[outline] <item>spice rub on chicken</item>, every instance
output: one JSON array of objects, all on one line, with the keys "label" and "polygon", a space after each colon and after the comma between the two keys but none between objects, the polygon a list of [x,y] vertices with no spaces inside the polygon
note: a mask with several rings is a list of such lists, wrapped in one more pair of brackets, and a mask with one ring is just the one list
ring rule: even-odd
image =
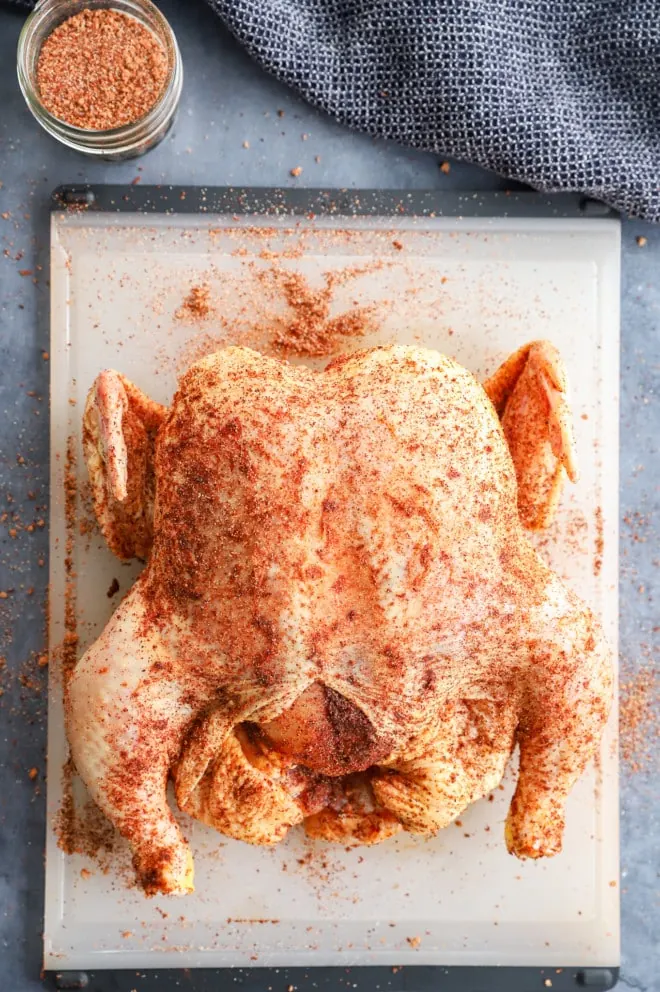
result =
[{"label": "spice rub on chicken", "polygon": [[231,836],[262,845],[275,843],[300,821],[311,835],[348,843],[374,843],[401,829],[428,835],[442,828],[498,783],[515,743],[520,746],[520,771],[506,826],[506,845],[519,857],[551,856],[561,849],[566,797],[597,747],[611,702],[611,659],[596,618],[531,549],[523,528],[547,524],[566,474],[576,476],[562,362],[550,344],[538,341],[519,350],[484,386],[448,357],[421,348],[394,346],[342,355],[320,373],[262,356],[248,349],[227,348],[195,364],[183,375],[169,411],[154,403],[116,371],[101,372],[90,392],[84,419],[84,443],[99,521],[110,546],[122,557],[146,557],[147,566],[98,639],[77,664],[65,694],[72,758],[96,802],[132,845],[137,875],[147,892],[188,892],[194,883],[191,853],[167,804],[166,785],[172,775],[179,807]]}]

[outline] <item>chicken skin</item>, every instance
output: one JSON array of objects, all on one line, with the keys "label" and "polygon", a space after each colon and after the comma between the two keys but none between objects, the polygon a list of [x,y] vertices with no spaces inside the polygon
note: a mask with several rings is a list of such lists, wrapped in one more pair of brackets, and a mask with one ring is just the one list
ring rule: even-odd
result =
[{"label": "chicken skin", "polygon": [[432,835],[497,785],[515,744],[520,748],[520,772],[506,826],[507,848],[520,857],[552,856],[561,849],[566,797],[598,746],[611,703],[611,657],[596,619],[535,553],[523,530],[547,524],[565,479],[576,474],[564,371],[551,344],[539,342],[520,348],[483,387],[463,368],[440,353],[397,345],[342,356],[318,373],[239,348],[227,348],[195,364],[184,374],[169,410],[154,403],[116,371],[101,372],[88,396],[83,439],[99,523],[112,550],[122,558],[144,557],[148,564],[99,637],[76,665],[66,691],[67,730],[74,763],[96,802],[132,846],[137,876],[147,893],[184,893],[193,887],[192,855],[167,804],[166,785],[171,774],[179,807],[230,836],[258,844],[274,844],[301,821],[310,835],[347,843],[375,843],[401,830]]}]

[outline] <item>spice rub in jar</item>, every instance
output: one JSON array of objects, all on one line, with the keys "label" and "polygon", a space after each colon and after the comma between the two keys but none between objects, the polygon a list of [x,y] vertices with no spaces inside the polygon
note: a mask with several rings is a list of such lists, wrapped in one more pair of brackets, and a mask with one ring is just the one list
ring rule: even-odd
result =
[{"label": "spice rub in jar", "polygon": [[64,122],[86,130],[109,130],[132,123],[143,117],[154,107],[164,90],[169,73],[168,57],[164,47],[152,31],[135,18],[117,10],[103,9],[85,9],[64,21],[45,40],[40,51],[37,68],[37,82],[40,99],[47,111]]}]

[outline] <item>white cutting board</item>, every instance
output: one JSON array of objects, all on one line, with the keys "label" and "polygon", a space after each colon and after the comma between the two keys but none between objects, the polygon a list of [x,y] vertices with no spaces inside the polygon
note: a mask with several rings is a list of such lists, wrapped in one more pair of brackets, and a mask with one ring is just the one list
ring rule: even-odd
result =
[{"label": "white cutting board", "polygon": [[[365,264],[369,271],[336,287],[333,311],[373,302],[378,328],[368,339],[348,339],[348,348],[384,341],[418,342],[447,352],[482,377],[523,342],[540,337],[552,339],[564,356],[571,382],[581,479],[565,496],[556,526],[541,540],[542,552],[602,617],[613,645],[617,635],[617,582],[619,225],[615,220],[334,219],[262,221],[267,230],[255,231],[254,222],[224,216],[52,215],[52,397],[51,644],[57,645],[63,637],[65,520],[63,506],[63,469],[67,435],[78,434],[85,395],[97,372],[112,365],[156,399],[167,403],[174,390],[177,366],[206,347],[255,338],[250,321],[286,306],[268,299],[256,273],[273,265],[272,257],[258,258],[265,250],[315,284],[330,270]],[[45,964],[46,968],[130,968],[234,965],[425,964],[462,965],[614,966],[619,960],[617,763],[613,713],[597,770],[590,767],[569,799],[564,852],[553,860],[521,863],[506,853],[502,832],[513,776],[492,800],[478,803],[433,840],[401,836],[375,848],[351,851],[309,840],[297,829],[275,850],[258,849],[225,838],[182,816],[195,856],[196,894],[185,898],[146,898],[131,885],[125,846],[110,858],[105,873],[89,858],[63,855],[50,828],[47,845]],[[138,570],[118,564],[96,534],[81,536],[76,528],[74,564],[81,651],[96,637],[118,601],[105,595],[115,576],[125,592]],[[66,757],[59,678],[53,663],[50,684],[48,810],[52,821],[62,799],[61,769]],[[219,314],[230,321],[192,324],[174,317],[191,285],[207,282]],[[595,568],[601,534],[595,508],[602,508],[602,568]]]}]

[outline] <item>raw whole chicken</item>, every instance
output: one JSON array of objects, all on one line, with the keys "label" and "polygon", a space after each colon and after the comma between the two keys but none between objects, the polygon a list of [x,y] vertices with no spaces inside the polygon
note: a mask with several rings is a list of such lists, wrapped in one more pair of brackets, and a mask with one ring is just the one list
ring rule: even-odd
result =
[{"label": "raw whole chicken", "polygon": [[449,357],[417,347],[392,346],[340,356],[319,373],[239,348],[226,348],[195,364],[183,375],[169,410],[151,401],[117,371],[102,371],[90,391],[84,419],[84,445],[100,527],[119,558],[143,557],[148,564],[99,637],[77,664],[66,691],[68,736],[75,765],[96,802],[132,846],[137,876],[147,893],[185,893],[193,888],[192,855],[168,806],[166,787],[171,774],[180,808],[236,839],[272,845],[298,822],[313,836],[348,843],[375,843],[400,830],[432,835],[497,785],[516,742],[520,749],[520,773],[505,829],[508,850],[521,857],[551,856],[561,849],[566,797],[598,746],[611,701],[611,658],[599,625],[589,610],[538,557],[523,530],[547,525],[565,478],[576,475],[564,372],[558,355],[548,342],[536,342],[517,351],[484,386]]}]

